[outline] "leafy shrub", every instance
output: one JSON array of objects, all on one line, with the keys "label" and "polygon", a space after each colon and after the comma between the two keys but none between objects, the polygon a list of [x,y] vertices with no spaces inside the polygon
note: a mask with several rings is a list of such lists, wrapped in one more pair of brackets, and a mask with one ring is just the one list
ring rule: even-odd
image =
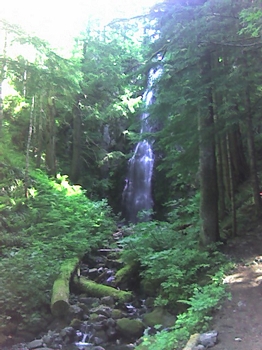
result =
[{"label": "leafy shrub", "polygon": [[192,296],[187,299],[189,300],[181,300],[179,301],[190,306],[185,312],[178,315],[176,322],[173,328],[166,331],[166,330],[159,332],[153,337],[147,335],[143,337],[143,341],[140,349],[144,349],[144,345],[149,350],[172,350],[177,346],[187,340],[191,334],[207,330],[211,317],[213,311],[224,298],[230,296],[225,290],[225,285],[222,284],[222,277],[224,274],[224,270],[222,267],[212,278],[211,282],[203,287],[195,285]]},{"label": "leafy shrub", "polygon": [[155,305],[167,306],[178,314],[176,322],[171,329],[159,332],[154,336],[144,335],[142,344],[137,349],[160,350],[169,350],[182,347],[184,341],[194,332],[205,330],[211,318],[212,312],[222,299],[227,295],[222,280],[224,269],[231,267],[215,246],[206,251],[200,250],[198,242],[199,232],[199,193],[188,200],[173,201],[167,205],[170,207],[169,222],[160,222],[156,221],[142,223],[126,228],[126,237],[122,242],[125,248],[122,255],[123,260],[127,262],[134,261],[139,261],[141,268],[141,278],[154,288],[156,292]]},{"label": "leafy shrub", "polygon": [[[32,180],[33,186],[30,190],[30,197],[22,202],[23,216],[17,214],[17,205],[10,206],[6,213],[9,224],[8,231],[0,237],[4,246],[1,247],[2,255],[0,259],[0,300],[1,314],[0,319],[1,327],[5,328],[8,322],[22,323],[25,327],[29,321],[28,316],[40,311],[49,310],[50,294],[53,283],[59,271],[60,265],[67,258],[80,257],[90,250],[102,244],[115,229],[115,223],[109,207],[105,201],[93,202],[88,199],[80,186],[70,186],[66,176],[60,176],[55,180],[50,180],[43,172],[38,171],[32,174]],[[17,223],[12,222],[12,217],[20,218]],[[14,236],[10,233],[14,226]]]},{"label": "leafy shrub", "polygon": [[220,265],[223,259],[223,255],[215,251],[204,251],[199,249],[198,240],[198,216],[196,212],[198,198],[191,200],[188,207],[182,207],[179,202],[170,215],[170,222],[160,222],[156,221],[140,223],[127,229],[127,233],[131,230],[132,234],[123,239],[122,243],[125,248],[122,255],[123,260],[128,263],[132,261],[139,261],[141,268],[141,273],[142,279],[155,287],[159,286],[157,291],[159,295],[156,300],[156,305],[167,305],[177,307],[176,301],[181,298],[186,299],[191,296],[196,285],[201,278],[207,282],[207,272]]}]

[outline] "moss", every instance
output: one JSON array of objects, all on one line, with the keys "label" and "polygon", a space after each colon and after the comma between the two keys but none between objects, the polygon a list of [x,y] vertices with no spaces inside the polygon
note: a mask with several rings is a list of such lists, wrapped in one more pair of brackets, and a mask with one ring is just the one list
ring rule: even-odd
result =
[{"label": "moss", "polygon": [[132,298],[132,293],[130,292],[122,291],[109,286],[102,285],[86,279],[87,278],[81,277],[79,279],[77,278],[74,280],[81,292],[88,294],[88,296],[91,296],[100,298],[106,296],[111,296],[121,302],[127,302],[131,300]]},{"label": "moss", "polygon": [[173,326],[176,320],[176,317],[169,313],[168,311],[161,307],[156,307],[152,312],[145,314],[143,320],[146,325],[150,327],[152,327],[156,325],[162,325],[165,327],[169,327]]},{"label": "moss", "polygon": [[76,257],[65,261],[62,265],[60,269],[60,275],[61,277],[69,280],[71,276],[71,275],[74,271],[79,261],[80,260]]},{"label": "moss", "polygon": [[59,316],[65,316],[69,308],[69,284],[71,276],[76,267],[78,263],[78,258],[74,258],[66,261],[61,267],[59,277],[55,281],[53,285],[52,295],[51,302],[51,310],[53,315],[58,317]]},{"label": "moss", "polygon": [[117,309],[113,309],[112,312],[112,318],[115,319],[119,319],[121,318],[123,313],[122,312],[121,310]]},{"label": "moss", "polygon": [[117,327],[120,333],[125,337],[129,339],[132,339],[137,338],[142,336],[145,328],[141,320],[135,319],[133,319],[123,318],[116,321],[117,323]]},{"label": "moss", "polygon": [[133,275],[137,272],[138,266],[137,264],[127,264],[116,272],[115,279],[116,285],[124,284],[128,282]]},{"label": "moss", "polygon": [[51,305],[51,310],[53,315],[56,316],[62,316],[66,314],[69,308],[69,302],[68,304],[69,296],[69,285],[64,279],[60,278],[54,282],[52,294]]},{"label": "moss", "polygon": [[72,327],[77,330],[78,328],[79,330],[83,322],[81,320],[77,319],[73,319],[70,324],[70,327]]}]

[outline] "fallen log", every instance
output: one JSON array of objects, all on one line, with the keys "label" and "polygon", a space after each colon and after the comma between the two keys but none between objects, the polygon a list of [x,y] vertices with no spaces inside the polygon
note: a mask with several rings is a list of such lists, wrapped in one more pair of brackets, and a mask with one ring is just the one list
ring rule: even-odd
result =
[{"label": "fallen log", "polygon": [[115,275],[115,285],[118,287],[122,286],[123,289],[123,285],[128,285],[128,283],[137,272],[139,269],[139,265],[136,263],[131,263],[126,265],[117,271]]},{"label": "fallen log", "polygon": [[197,333],[192,335],[191,335],[189,340],[188,341],[186,345],[183,349],[184,350],[193,350],[196,346],[198,342],[200,336],[201,335]]},{"label": "fallen log", "polygon": [[76,278],[75,276],[74,281],[81,292],[85,293],[89,296],[96,297],[100,298],[106,296],[111,296],[117,300],[121,302],[127,302],[131,300],[132,298],[132,294],[131,292],[123,291],[117,289],[110,286],[103,285],[87,279],[84,277]]},{"label": "fallen log", "polygon": [[79,262],[79,258],[73,258],[69,260],[66,260],[62,265],[60,269],[60,273],[58,277],[55,281],[53,285],[51,303],[51,311],[54,316],[59,317],[65,316],[68,310],[69,306],[69,285],[72,274],[75,270]]}]

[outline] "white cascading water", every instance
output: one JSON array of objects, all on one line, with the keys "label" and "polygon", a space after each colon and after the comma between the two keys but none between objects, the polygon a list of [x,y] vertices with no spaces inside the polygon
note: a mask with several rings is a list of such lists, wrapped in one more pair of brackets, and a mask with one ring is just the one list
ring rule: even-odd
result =
[{"label": "white cascading water", "polygon": [[[125,181],[126,183],[123,192],[123,203],[125,220],[132,223],[136,223],[139,221],[146,221],[150,219],[150,213],[153,207],[152,190],[152,180],[154,160],[154,156],[152,148],[152,143],[145,139],[144,139],[137,144],[132,158],[129,160],[128,175]],[[160,76],[162,69],[158,67],[150,70],[147,88],[143,96],[143,100],[145,103],[146,108],[152,104],[154,100],[153,82]],[[148,118],[150,113],[146,112],[141,115],[141,127],[140,134],[152,131]],[[140,216],[138,212],[142,212]]]}]

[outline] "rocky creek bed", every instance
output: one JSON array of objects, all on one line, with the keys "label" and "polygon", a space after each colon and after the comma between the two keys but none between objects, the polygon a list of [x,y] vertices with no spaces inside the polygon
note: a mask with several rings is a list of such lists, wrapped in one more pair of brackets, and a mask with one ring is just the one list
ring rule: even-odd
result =
[{"label": "rocky creek bed", "polygon": [[[6,350],[60,349],[65,350],[82,350],[86,349],[93,350],[127,350],[135,348],[144,332],[155,333],[154,325],[160,325],[164,328],[173,327],[176,317],[163,308],[154,307],[154,298],[139,294],[139,278],[136,266],[123,266],[119,259],[120,246],[103,248],[84,257],[75,270],[70,283],[69,307],[64,315],[56,318],[49,324],[47,331],[36,335],[35,339],[12,345],[13,340],[9,339],[1,349]],[[113,235],[116,241],[121,235],[121,231]]]}]

